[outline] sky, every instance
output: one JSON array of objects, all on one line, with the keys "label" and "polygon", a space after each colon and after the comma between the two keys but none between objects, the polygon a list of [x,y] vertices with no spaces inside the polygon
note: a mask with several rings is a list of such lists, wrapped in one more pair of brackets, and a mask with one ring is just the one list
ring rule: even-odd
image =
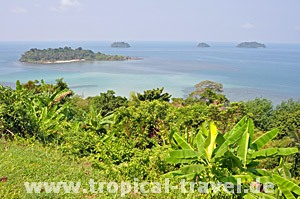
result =
[{"label": "sky", "polygon": [[221,42],[251,41],[285,43],[300,43],[300,0],[184,0],[69,0],[0,0],[0,41],[180,41]]}]

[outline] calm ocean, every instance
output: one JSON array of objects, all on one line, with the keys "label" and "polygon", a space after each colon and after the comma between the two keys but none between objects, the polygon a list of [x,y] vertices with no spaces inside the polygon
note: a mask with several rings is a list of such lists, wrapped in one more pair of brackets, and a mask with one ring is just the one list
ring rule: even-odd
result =
[{"label": "calm ocean", "polygon": [[[110,89],[115,90],[118,95],[129,96],[131,91],[141,92],[147,89],[162,87],[174,97],[183,97],[192,90],[194,85],[206,79],[219,82],[224,85],[226,95],[232,100],[246,100],[261,97],[270,99],[276,104],[283,100],[300,98],[300,44],[266,44],[267,48],[263,49],[244,49],[236,48],[237,43],[208,43],[211,48],[196,48],[197,42],[129,42],[132,48],[122,49],[110,48],[110,42],[100,42],[0,42],[0,83],[6,85],[14,85],[16,80],[23,82],[30,80],[39,80],[43,79],[47,82],[54,83],[56,78],[63,78],[76,93],[85,97],[93,96]],[[27,64],[22,64],[18,60],[23,52],[32,48],[54,48],[68,46],[75,48],[80,47],[108,54],[117,54],[143,58],[143,60],[112,62],[89,62],[45,65]]]}]

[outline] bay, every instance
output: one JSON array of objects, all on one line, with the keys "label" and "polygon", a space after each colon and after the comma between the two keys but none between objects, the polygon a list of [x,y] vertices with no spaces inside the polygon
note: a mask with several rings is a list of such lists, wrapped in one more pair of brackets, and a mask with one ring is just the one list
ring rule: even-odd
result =
[{"label": "bay", "polygon": [[[282,44],[266,43],[267,49],[246,49],[236,48],[237,43],[226,43],[208,42],[211,48],[197,48],[197,42],[190,42],[130,41],[131,48],[110,48],[111,41],[90,41],[86,42],[72,41],[58,41],[56,42],[0,42],[0,84],[12,86],[18,80],[24,83],[30,80],[44,80],[49,83],[54,83],[56,79],[63,78],[76,93],[85,97],[94,96],[109,89],[116,91],[117,95],[129,96],[131,91],[140,92],[149,89],[162,87],[174,97],[185,97],[192,90],[194,85],[204,80],[210,80],[219,82],[223,84],[225,93],[230,100],[235,101],[253,99],[257,97],[271,98],[275,105],[290,98],[297,100],[300,96],[300,44]],[[82,62],[44,65],[36,64],[25,64],[18,61],[22,53],[32,48],[55,48],[69,46],[73,48],[81,47],[87,49],[108,54],[117,54],[142,58],[143,60],[90,62]]]}]

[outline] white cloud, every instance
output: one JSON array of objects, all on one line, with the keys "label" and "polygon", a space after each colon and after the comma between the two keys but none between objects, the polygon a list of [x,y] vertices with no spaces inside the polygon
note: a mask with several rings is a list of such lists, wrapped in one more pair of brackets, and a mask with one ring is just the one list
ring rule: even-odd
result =
[{"label": "white cloud", "polygon": [[254,25],[248,22],[248,23],[243,24],[241,27],[241,28],[246,29],[253,29],[256,27]]},{"label": "white cloud", "polygon": [[59,8],[61,10],[66,10],[70,8],[78,7],[80,6],[80,2],[79,4],[78,0],[61,0]]},{"label": "white cloud", "polygon": [[20,7],[15,7],[17,8],[12,9],[12,12],[18,14],[24,14],[28,13],[28,10],[24,8]]},{"label": "white cloud", "polygon": [[78,0],[60,0],[60,4],[56,7],[51,7],[50,9],[53,11],[64,11],[74,8],[79,8],[81,4],[80,4]]},{"label": "white cloud", "polygon": [[62,7],[66,7],[79,6],[79,4],[78,0],[61,0],[61,5]]}]

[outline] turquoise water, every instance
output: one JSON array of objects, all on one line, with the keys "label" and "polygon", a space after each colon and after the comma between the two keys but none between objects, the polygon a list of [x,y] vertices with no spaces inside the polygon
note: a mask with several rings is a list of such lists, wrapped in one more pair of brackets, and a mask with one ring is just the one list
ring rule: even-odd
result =
[{"label": "turquoise water", "polygon": [[[298,99],[300,95],[300,44],[268,44],[266,49],[244,49],[236,48],[236,43],[209,43],[211,48],[196,48],[197,42],[135,42],[130,42],[131,48],[122,49],[110,48],[110,42],[0,42],[0,83],[7,85],[13,85],[17,79],[23,82],[35,79],[39,80],[43,79],[47,82],[52,83],[58,78],[62,77],[75,92],[85,97],[96,95],[109,89],[115,90],[118,95],[128,96],[133,91],[141,92],[145,90],[164,86],[166,91],[170,93],[175,97],[183,97],[199,82],[207,79],[220,82],[224,85],[225,92],[231,100],[245,100],[257,97],[267,97],[276,103],[291,98]],[[54,48],[68,46],[75,48],[80,47],[109,54],[118,54],[143,58],[143,60],[112,62],[89,62],[45,65],[27,64],[22,64],[18,60],[23,52],[32,48]]]}]

